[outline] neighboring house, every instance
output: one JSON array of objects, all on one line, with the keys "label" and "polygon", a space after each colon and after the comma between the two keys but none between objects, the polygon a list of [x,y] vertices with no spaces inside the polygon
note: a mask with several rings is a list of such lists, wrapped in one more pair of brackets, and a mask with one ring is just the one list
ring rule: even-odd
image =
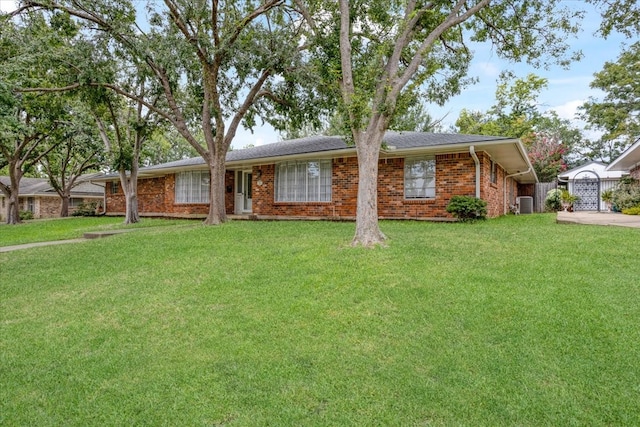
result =
[{"label": "neighboring house", "polygon": [[[20,182],[19,195],[19,211],[30,211],[36,219],[60,217],[62,201],[60,197],[53,187],[49,183],[48,179],[23,177]],[[69,205],[69,215],[82,203],[95,202],[101,205],[104,203],[104,187],[87,181],[83,181],[72,190]],[[8,201],[4,194],[0,192],[0,221],[6,219]],[[0,180],[3,184],[10,185],[10,180],[8,176],[0,176]]]},{"label": "neighboring house", "polygon": [[[397,219],[435,219],[452,218],[445,209],[452,195],[477,196],[487,201],[489,217],[506,214],[519,196],[531,196],[537,178],[521,142],[516,139],[486,136],[405,132],[401,133],[387,132],[379,162],[378,211],[380,218]],[[257,218],[297,218],[354,219],[356,212],[358,169],[355,147],[347,145],[341,137],[316,136],[265,145],[229,152],[226,161],[226,210],[228,214],[250,214]],[[192,217],[205,217],[208,212],[209,192],[209,172],[202,158],[193,158],[139,169],[138,208],[141,216]],[[107,175],[97,180],[105,183],[106,215],[124,215],[125,201],[117,175]]]},{"label": "neighboring house", "polygon": [[621,171],[629,174],[635,178],[640,180],[640,138],[633,145],[626,150],[606,168],[609,171]]},{"label": "neighboring house", "polygon": [[622,171],[609,171],[606,164],[593,161],[586,164],[567,171],[558,176],[560,182],[568,183],[568,192],[579,197],[578,201],[574,203],[573,208],[576,211],[596,211],[603,210],[605,205],[601,198],[601,192],[615,188],[622,175]]}]

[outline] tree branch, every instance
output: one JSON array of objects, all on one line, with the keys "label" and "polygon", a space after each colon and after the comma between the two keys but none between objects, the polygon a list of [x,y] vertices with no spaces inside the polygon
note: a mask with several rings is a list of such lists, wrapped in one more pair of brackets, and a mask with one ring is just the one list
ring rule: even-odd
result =
[{"label": "tree branch", "polygon": [[242,119],[246,114],[250,107],[254,104],[257,97],[260,92],[262,87],[271,74],[271,70],[263,70],[262,74],[253,86],[247,95],[244,101],[234,116],[229,126],[227,133],[224,138],[225,147],[228,147],[235,136],[237,129]]},{"label": "tree branch", "polygon": [[307,8],[301,0],[294,0],[294,4],[296,5],[296,11],[301,14],[303,18],[307,23],[312,31],[312,32],[316,32],[317,26],[315,20]]},{"label": "tree branch", "polygon": [[236,27],[235,31],[232,33],[230,38],[228,39],[227,48],[232,46],[235,42],[243,30],[254,20],[258,17],[264,14],[270,10],[283,4],[285,0],[269,0],[264,2],[261,6],[257,8],[244,17]]},{"label": "tree branch", "polygon": [[108,152],[112,152],[112,148],[110,140],[106,131],[106,129],[101,119],[95,114],[94,113],[94,117],[96,121],[96,123],[98,127],[99,133]]},{"label": "tree branch", "polygon": [[432,47],[436,40],[442,36],[446,31],[455,26],[460,24],[476,14],[489,4],[490,0],[481,0],[472,7],[461,13],[460,12],[463,6],[466,5],[466,0],[458,0],[446,19],[431,32],[423,42],[407,67],[399,78],[395,82],[389,94],[390,99],[396,99],[402,89],[417,71],[424,58],[425,53]]},{"label": "tree branch", "polygon": [[197,36],[191,33],[186,22],[180,13],[176,5],[170,0],[164,0],[165,5],[168,7],[170,13],[171,19],[183,35],[188,42],[195,50],[198,57],[203,64],[208,63],[209,61],[208,55],[199,42]]},{"label": "tree branch", "polygon": [[339,0],[340,18],[340,32],[339,39],[341,59],[342,78],[341,83],[344,102],[349,111],[349,119],[354,122],[353,112],[349,109],[355,92],[355,86],[353,78],[352,63],[352,49],[350,37],[350,31],[351,29],[349,4],[347,0]]},{"label": "tree branch", "polygon": [[16,88],[15,90],[20,93],[53,93],[69,91],[82,87],[81,83],[74,83],[74,84],[62,87],[52,88],[43,87],[29,88]]},{"label": "tree branch", "polygon": [[283,98],[276,96],[272,91],[266,90],[262,90],[256,95],[256,99],[261,98],[267,98],[281,105],[289,106],[293,105],[292,104]]}]

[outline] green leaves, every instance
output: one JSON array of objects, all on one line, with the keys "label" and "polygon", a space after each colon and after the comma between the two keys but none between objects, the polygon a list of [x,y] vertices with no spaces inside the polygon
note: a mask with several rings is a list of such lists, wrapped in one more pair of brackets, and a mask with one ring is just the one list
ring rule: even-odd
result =
[{"label": "green leaves", "polygon": [[607,62],[601,71],[595,74],[591,87],[606,92],[602,100],[591,98],[582,106],[583,118],[587,120],[591,128],[603,131],[603,135],[599,141],[594,141],[590,147],[589,155],[610,160],[616,157],[627,147],[640,137],[640,42],[636,42],[623,51],[616,62]]},{"label": "green leaves", "polygon": [[496,90],[496,104],[486,112],[462,110],[456,124],[460,133],[502,136],[520,138],[528,149],[529,158],[539,179],[544,183],[554,180],[558,173],[566,169],[570,150],[581,141],[582,136],[580,131],[572,126],[570,121],[559,118],[554,111],[543,113],[538,110],[537,98],[540,90],[547,87],[547,80],[532,74],[523,79],[514,79],[511,73],[503,73]]},{"label": "green leaves", "polygon": [[587,2],[594,4],[601,14],[602,20],[599,31],[606,39],[612,32],[616,31],[624,35],[628,38],[632,38],[640,34],[640,4],[635,0],[587,0]]},{"label": "green leaves", "polygon": [[542,114],[538,109],[537,100],[540,90],[547,86],[547,80],[532,74],[523,79],[515,79],[511,73],[502,73],[496,91],[496,102],[486,113],[463,110],[456,123],[458,130],[462,133],[504,136],[515,138],[529,138],[543,118]]},{"label": "green leaves", "polygon": [[508,1],[494,2],[477,13],[474,19],[469,20],[466,26],[472,33],[471,40],[483,42],[488,40],[494,46],[498,55],[513,62],[525,61],[536,67],[546,67],[552,64],[557,64],[565,67],[582,56],[581,52],[572,52],[567,41],[567,37],[577,35],[579,28],[579,24],[584,16],[584,12],[563,6],[561,1],[557,0],[537,1],[528,1]]}]

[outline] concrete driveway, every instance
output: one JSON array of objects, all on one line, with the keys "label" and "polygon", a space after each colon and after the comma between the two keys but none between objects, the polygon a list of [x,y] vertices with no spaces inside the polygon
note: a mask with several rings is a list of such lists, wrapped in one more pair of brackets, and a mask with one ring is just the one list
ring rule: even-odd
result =
[{"label": "concrete driveway", "polygon": [[622,226],[627,227],[640,228],[640,215],[625,215],[620,213],[602,212],[567,212],[561,211],[557,213],[557,223],[562,224],[581,224],[604,225]]}]

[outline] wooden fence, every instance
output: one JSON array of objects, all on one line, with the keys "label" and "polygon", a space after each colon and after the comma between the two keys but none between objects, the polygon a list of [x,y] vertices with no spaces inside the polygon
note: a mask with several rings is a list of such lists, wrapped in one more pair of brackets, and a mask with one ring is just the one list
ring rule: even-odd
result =
[{"label": "wooden fence", "polygon": [[545,211],[545,201],[548,190],[549,191],[557,188],[557,182],[548,182],[544,183],[535,183],[534,201],[534,212],[541,213]]}]

